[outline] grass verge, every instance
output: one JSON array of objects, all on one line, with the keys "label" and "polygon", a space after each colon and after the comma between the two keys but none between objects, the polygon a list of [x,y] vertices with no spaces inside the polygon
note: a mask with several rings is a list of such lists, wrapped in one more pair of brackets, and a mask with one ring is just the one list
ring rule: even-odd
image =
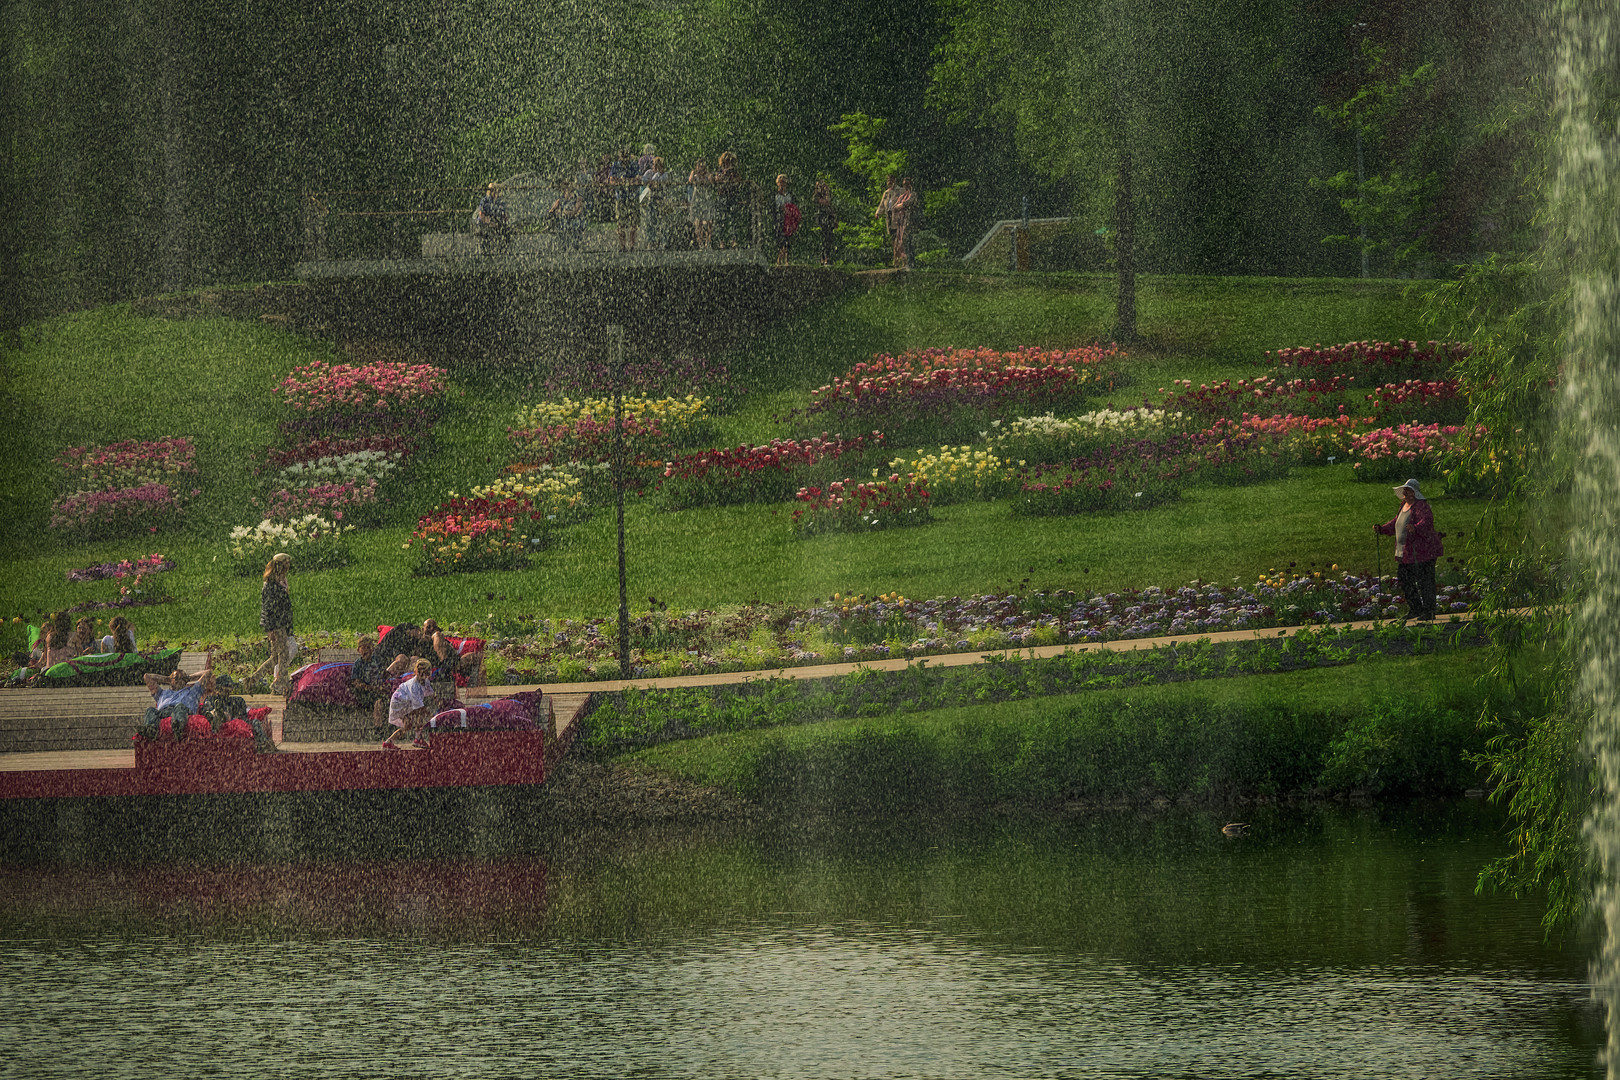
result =
[{"label": "grass verge", "polygon": [[767,806],[793,812],[898,811],[910,808],[1074,801],[1227,803],[1238,800],[1363,794],[1382,797],[1455,795],[1478,780],[1465,757],[1483,747],[1475,719],[1484,700],[1475,655],[1454,654],[1373,659],[1348,667],[1141,687],[749,731],[668,743],[620,756],[620,763],[731,791]]}]

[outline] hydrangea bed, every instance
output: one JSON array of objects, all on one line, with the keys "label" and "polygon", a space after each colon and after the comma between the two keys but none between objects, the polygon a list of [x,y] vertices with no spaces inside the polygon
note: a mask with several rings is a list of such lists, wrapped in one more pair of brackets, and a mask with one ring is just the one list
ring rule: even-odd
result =
[{"label": "hydrangea bed", "polygon": [[336,364],[319,361],[295,369],[273,388],[283,406],[296,412],[357,414],[427,406],[446,394],[446,371],[431,365],[381,361],[363,365]]},{"label": "hydrangea bed", "polygon": [[108,578],[122,578],[133,575],[148,575],[174,569],[176,565],[172,559],[155,552],[149,555],[141,556],[133,560],[126,559],[115,563],[103,563],[66,571],[67,582],[85,583]]},{"label": "hydrangea bed", "polygon": [[830,415],[865,426],[888,427],[966,409],[976,413],[1049,407],[1087,394],[1111,389],[1121,377],[1105,365],[1120,355],[1116,346],[1062,350],[1021,349],[1003,353],[988,349],[924,349],[893,356],[883,355],[856,365],[848,374],[812,391],[804,416]]},{"label": "hydrangea bed", "polygon": [[350,561],[345,538],[355,527],[317,514],[307,514],[289,521],[262,520],[257,526],[236,526],[230,532],[227,543],[227,555],[234,572],[240,575],[259,574],[274,554],[285,551],[293,556],[295,568],[300,572],[345,565]]},{"label": "hydrangea bed", "polygon": [[931,520],[929,509],[929,492],[919,482],[892,475],[885,481],[859,482],[848,478],[830,483],[826,487],[814,486],[798,490],[795,500],[804,504],[793,512],[791,523],[795,534],[805,537],[832,532],[871,532],[893,527],[921,525]]},{"label": "hydrangea bed", "polygon": [[883,447],[886,437],[878,430],[851,438],[826,433],[801,440],[779,439],[760,445],[703,450],[666,461],[658,491],[664,504],[673,508],[761,501],[784,501],[794,497],[795,488],[805,486],[804,473],[819,466],[831,466],[850,456],[858,458]]}]

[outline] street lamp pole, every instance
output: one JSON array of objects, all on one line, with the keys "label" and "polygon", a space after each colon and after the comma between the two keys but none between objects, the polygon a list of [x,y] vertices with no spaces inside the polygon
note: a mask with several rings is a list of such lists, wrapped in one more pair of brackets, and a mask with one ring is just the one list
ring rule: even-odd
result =
[{"label": "street lamp pole", "polygon": [[623,430],[624,328],[622,324],[608,324],[607,331],[613,382],[614,412],[614,481],[617,521],[618,580],[619,588],[618,645],[621,677],[627,680],[632,677],[629,648],[629,618],[627,594],[627,576],[624,499],[626,482],[626,459]]}]

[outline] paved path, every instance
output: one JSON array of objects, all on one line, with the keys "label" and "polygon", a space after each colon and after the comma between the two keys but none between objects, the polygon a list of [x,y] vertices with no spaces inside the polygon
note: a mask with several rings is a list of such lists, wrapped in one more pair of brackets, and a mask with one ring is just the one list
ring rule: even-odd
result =
[{"label": "paved path", "polygon": [[[1389,620],[1369,620],[1320,626],[1236,630],[1090,643],[1074,643],[1000,650],[975,651],[760,670],[558,684],[536,684],[489,686],[479,701],[537,689],[556,695],[640,689],[727,685],[774,678],[811,679],[844,676],[859,669],[896,672],[913,665],[952,667],[980,664],[991,658],[1012,659],[1039,659],[1072,653],[1140,651],[1205,640],[1216,642],[1267,640],[1293,636],[1302,630],[1368,629],[1388,624]],[[1461,626],[1473,620],[1469,613],[1437,621],[1435,627]]]}]

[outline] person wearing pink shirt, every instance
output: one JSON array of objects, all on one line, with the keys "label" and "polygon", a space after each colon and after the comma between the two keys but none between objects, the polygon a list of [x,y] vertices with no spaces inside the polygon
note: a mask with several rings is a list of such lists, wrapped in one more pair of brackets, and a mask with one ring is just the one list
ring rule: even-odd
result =
[{"label": "person wearing pink shirt", "polygon": [[1442,534],[1436,532],[1432,508],[1422,494],[1417,479],[1410,479],[1392,490],[1402,503],[1397,515],[1386,523],[1373,525],[1376,533],[1395,536],[1395,555],[1398,566],[1397,578],[1408,606],[1407,620],[1432,621],[1437,615],[1436,580],[1436,562],[1443,553]]}]

